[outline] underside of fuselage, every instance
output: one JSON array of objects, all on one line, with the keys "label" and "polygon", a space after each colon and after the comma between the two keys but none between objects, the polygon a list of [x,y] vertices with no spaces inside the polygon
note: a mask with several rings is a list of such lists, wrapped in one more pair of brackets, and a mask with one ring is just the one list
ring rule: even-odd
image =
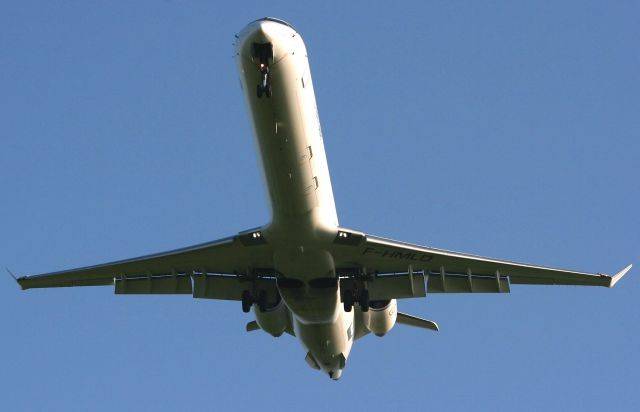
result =
[{"label": "underside of fuselage", "polygon": [[307,283],[285,279],[278,282],[278,295],[274,302],[261,302],[253,304],[257,327],[277,338],[285,333],[298,337],[307,351],[306,361],[312,368],[323,371],[333,379],[339,379],[345,366],[350,351],[354,341],[372,332],[381,337],[394,326],[397,308],[395,300],[387,301],[371,301],[367,306],[359,305],[349,307],[341,301],[339,283],[329,278],[321,278]]},{"label": "underside of fuselage", "polygon": [[277,283],[277,295],[275,301],[254,303],[253,308],[258,326],[264,331],[276,337],[286,333],[296,337],[301,341],[307,351],[306,362],[315,369],[323,370],[333,378],[337,379],[345,365],[354,337],[355,323],[354,310],[346,312],[340,301],[340,292],[336,278],[320,278],[307,283],[296,279],[283,277]]}]

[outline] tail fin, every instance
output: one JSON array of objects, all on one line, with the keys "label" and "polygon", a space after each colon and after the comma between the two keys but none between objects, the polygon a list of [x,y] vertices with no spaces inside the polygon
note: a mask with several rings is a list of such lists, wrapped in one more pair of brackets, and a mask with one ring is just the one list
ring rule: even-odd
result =
[{"label": "tail fin", "polygon": [[404,313],[398,312],[396,322],[400,324],[437,331],[439,330],[437,323],[433,321],[424,319],[410,315]]}]

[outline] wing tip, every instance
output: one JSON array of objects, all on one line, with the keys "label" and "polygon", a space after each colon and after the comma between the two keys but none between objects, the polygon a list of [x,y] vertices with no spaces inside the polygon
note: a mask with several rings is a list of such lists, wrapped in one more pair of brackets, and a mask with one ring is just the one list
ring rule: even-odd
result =
[{"label": "wing tip", "polygon": [[28,280],[28,276],[22,276],[24,277],[17,278],[16,281],[22,290],[26,290],[30,288],[28,286],[26,283]]},{"label": "wing tip", "polygon": [[21,288],[23,291],[25,288],[23,281],[29,276],[16,277],[14,273],[8,268],[5,267],[6,272],[10,275],[13,279]]},{"label": "wing tip", "polygon": [[17,278],[17,282],[21,289],[21,290],[25,290],[30,289],[29,287],[25,285],[26,277],[22,277],[18,279]]},{"label": "wing tip", "polygon": [[610,282],[608,287],[610,288],[614,287],[617,282],[633,267],[632,263],[611,277]]}]

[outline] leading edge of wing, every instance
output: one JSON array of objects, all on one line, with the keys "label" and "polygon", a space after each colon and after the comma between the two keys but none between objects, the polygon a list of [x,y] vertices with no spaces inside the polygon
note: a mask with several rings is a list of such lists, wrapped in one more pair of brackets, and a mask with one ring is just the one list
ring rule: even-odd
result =
[{"label": "leading edge of wing", "polygon": [[[537,278],[537,273],[548,274],[554,273],[587,278],[593,281],[593,285],[605,286],[611,288],[634,266],[631,264],[612,276],[604,273],[596,273],[582,272],[565,269],[548,267],[537,265],[487,257],[471,254],[417,245],[376,236],[369,235],[365,235],[366,243],[406,249],[421,253],[430,254],[442,258],[449,258],[465,260],[470,264],[475,263],[483,263],[493,265],[505,271],[504,275],[510,275],[512,283],[531,283],[526,279],[532,279]],[[529,277],[527,271],[531,272]]]},{"label": "leading edge of wing", "polygon": [[230,245],[235,241],[235,236],[231,236],[224,238],[173,250],[105,263],[66,270],[34,275],[28,275],[20,277],[16,280],[23,290],[32,288],[53,287],[78,286],[101,286],[113,284],[113,279],[119,270],[123,270],[128,266],[149,263],[151,267],[164,258],[178,257],[181,255],[189,255],[207,250],[219,246]]}]

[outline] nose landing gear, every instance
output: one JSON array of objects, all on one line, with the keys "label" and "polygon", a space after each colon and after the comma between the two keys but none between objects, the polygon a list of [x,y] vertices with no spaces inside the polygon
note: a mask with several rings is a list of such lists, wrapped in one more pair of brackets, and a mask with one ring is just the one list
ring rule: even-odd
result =
[{"label": "nose landing gear", "polygon": [[269,75],[268,66],[263,67],[265,68],[261,68],[262,78],[261,83],[257,85],[257,95],[259,99],[264,95],[269,98],[272,96],[272,91],[271,86],[269,82]]},{"label": "nose landing gear", "polygon": [[270,81],[270,64],[273,60],[273,47],[272,43],[258,44],[260,43],[253,43],[253,59],[258,65],[261,75],[261,80],[257,87],[257,97],[261,99],[263,95],[269,98],[272,96],[272,91]]}]

